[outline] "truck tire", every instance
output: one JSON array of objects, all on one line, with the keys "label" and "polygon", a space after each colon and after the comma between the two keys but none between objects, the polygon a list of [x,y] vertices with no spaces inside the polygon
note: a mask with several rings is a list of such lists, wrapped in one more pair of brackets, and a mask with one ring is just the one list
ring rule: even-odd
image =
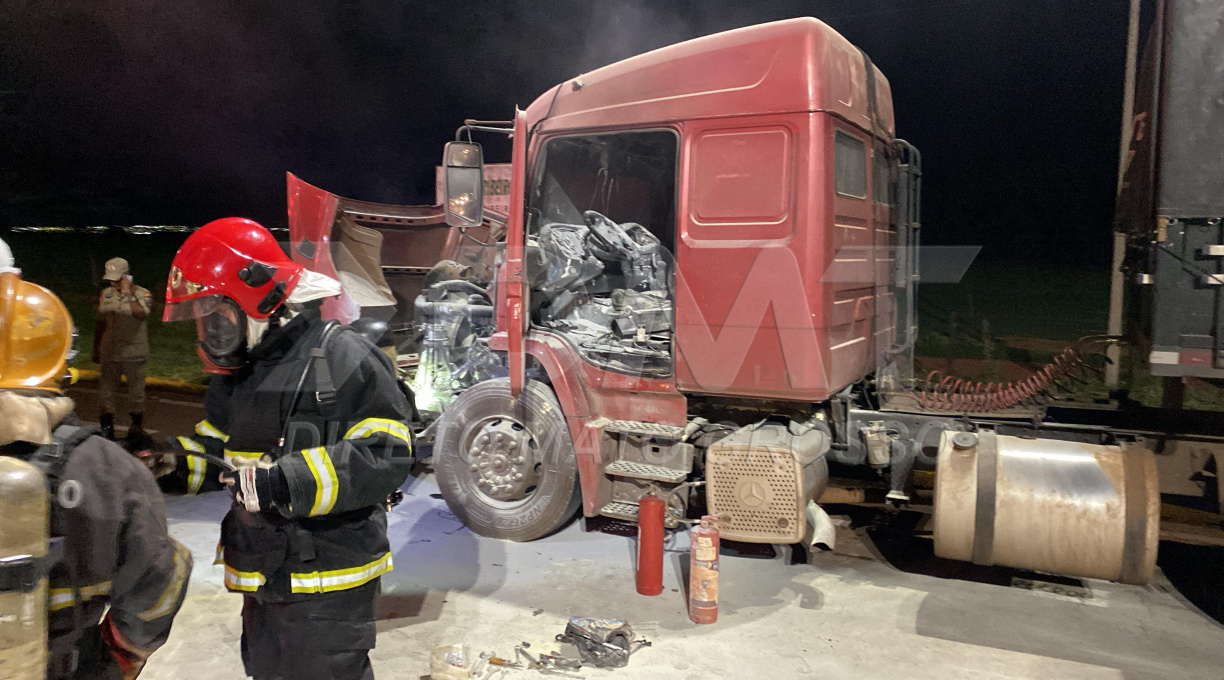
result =
[{"label": "truck tire", "polygon": [[445,411],[440,419],[434,451],[434,468],[441,493],[451,512],[476,534],[516,541],[531,541],[557,531],[575,515],[581,499],[574,448],[560,407],[549,386],[528,379],[518,399],[511,398],[509,378],[499,378],[480,382],[462,393]]}]

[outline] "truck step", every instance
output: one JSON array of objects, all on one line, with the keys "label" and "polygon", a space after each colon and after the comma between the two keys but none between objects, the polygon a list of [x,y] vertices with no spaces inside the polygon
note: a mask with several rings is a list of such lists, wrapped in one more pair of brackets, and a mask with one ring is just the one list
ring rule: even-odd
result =
[{"label": "truck step", "polygon": [[635,503],[631,503],[620,501],[614,501],[607,504],[600,509],[599,514],[604,516],[631,522],[636,522],[638,518],[638,505]]},{"label": "truck step", "polygon": [[683,482],[689,473],[685,470],[678,470],[662,466],[630,461],[621,460],[612,462],[605,467],[604,472],[609,475],[677,484]]},{"label": "truck step", "polygon": [[[632,523],[637,523],[638,519],[638,507],[637,503],[625,501],[613,501],[603,506],[599,511],[599,515]],[[673,529],[679,526],[679,522],[670,512],[666,514],[664,523],[667,528]]]},{"label": "truck step", "polygon": [[653,437],[662,439],[679,440],[684,432],[683,427],[643,421],[635,421],[619,420],[610,422],[603,427],[604,433],[616,433],[640,436]]}]

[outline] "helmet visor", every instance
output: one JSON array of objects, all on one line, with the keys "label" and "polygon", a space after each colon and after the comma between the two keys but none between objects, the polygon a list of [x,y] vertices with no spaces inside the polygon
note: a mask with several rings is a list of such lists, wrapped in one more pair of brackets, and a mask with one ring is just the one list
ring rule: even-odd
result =
[{"label": "helmet visor", "polygon": [[244,348],[246,337],[246,316],[235,301],[221,295],[213,295],[177,303],[167,303],[164,321],[176,321],[194,319],[200,344],[206,353],[215,360],[220,358],[237,356]]},{"label": "helmet visor", "polygon": [[177,303],[168,303],[162,319],[169,321],[195,320],[198,338],[201,344],[210,355],[219,357],[228,356],[239,351],[245,342],[246,332],[246,316],[234,301],[222,295],[213,295]]},{"label": "helmet visor", "polygon": [[167,303],[163,315],[163,322],[171,322],[198,319],[217,313],[226,314],[232,313],[233,306],[227,298],[221,295],[211,295],[181,302]]}]

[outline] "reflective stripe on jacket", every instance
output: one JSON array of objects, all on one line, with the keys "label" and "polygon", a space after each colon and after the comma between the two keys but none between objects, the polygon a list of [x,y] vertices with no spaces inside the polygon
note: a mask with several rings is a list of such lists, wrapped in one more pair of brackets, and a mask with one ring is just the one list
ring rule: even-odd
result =
[{"label": "reflective stripe on jacket", "polygon": [[[325,324],[315,311],[306,311],[269,335],[251,352],[252,364],[234,375],[214,377],[205,400],[206,419],[179,442],[187,451],[202,450],[239,466],[255,460],[275,461],[284,475],[291,497],[290,506],[270,513],[251,514],[235,504],[222,523],[224,584],[233,591],[256,592],[267,599],[284,600],[361,586],[393,568],[382,501],[405,481],[412,466],[412,435],[407,426],[412,408],[397,384],[394,369],[387,357],[362,337],[348,329],[337,329],[327,343],[327,364],[335,389],[334,402],[320,404],[314,366],[309,373],[296,406],[289,403],[313,349],[318,347]],[[178,469],[190,494],[219,489],[218,468],[188,455]],[[278,446],[286,414],[292,412],[287,447]]]},{"label": "reflective stripe on jacket", "polygon": [[116,444],[94,435],[72,450],[62,470],[60,485],[74,480],[81,485],[80,502],[70,509],[51,502],[51,535],[65,537],[65,558],[52,569],[49,578],[49,631],[52,639],[71,634],[78,616],[85,625],[96,625],[107,608],[121,635],[144,651],[153,651],[166,642],[172,622],[183,601],[193,564],[191,552],[169,536],[163,496],[147,467]]}]

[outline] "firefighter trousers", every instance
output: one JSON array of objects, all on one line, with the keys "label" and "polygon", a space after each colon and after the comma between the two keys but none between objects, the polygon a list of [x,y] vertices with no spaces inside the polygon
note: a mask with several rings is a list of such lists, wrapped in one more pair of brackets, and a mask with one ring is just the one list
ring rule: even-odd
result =
[{"label": "firefighter trousers", "polygon": [[269,602],[254,594],[244,596],[241,652],[246,674],[257,680],[373,680],[374,676],[368,654],[375,645],[375,615],[380,583],[376,580],[354,589],[314,595],[306,600],[287,602]]},{"label": "firefighter trousers", "polygon": [[101,412],[112,414],[116,413],[116,394],[122,378],[126,376],[131,413],[143,413],[145,409],[145,359],[133,361],[105,361],[100,365],[99,396]]},{"label": "firefighter trousers", "polygon": [[123,680],[123,673],[101,637],[99,625],[92,625],[81,631],[81,635],[66,649],[62,647],[54,634],[49,642],[50,650],[47,678],[51,680]]}]

